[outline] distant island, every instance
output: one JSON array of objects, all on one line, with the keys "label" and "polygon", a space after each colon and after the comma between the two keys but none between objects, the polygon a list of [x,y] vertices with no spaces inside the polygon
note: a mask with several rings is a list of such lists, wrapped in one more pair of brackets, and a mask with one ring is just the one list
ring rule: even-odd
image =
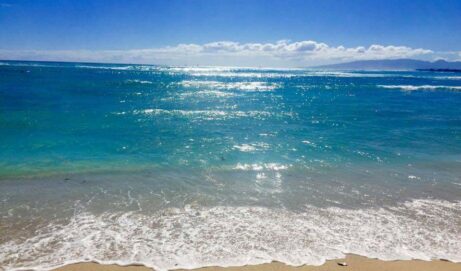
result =
[{"label": "distant island", "polygon": [[422,70],[429,71],[452,72],[457,72],[461,71],[461,61],[453,62],[442,60],[438,60],[433,62],[411,59],[392,59],[390,60],[370,60],[356,61],[336,64],[317,66],[311,68],[326,69],[356,70]]}]

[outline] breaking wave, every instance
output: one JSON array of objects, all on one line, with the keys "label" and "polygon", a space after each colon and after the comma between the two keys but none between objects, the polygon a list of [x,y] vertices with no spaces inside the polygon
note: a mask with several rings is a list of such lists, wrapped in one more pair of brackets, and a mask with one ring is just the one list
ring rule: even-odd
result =
[{"label": "breaking wave", "polygon": [[76,215],[66,224],[51,224],[40,229],[34,237],[24,240],[16,240],[0,244],[0,265],[9,270],[29,269],[44,270],[75,262],[95,261],[100,263],[133,264],[142,264],[158,270],[168,270],[182,268],[196,268],[206,266],[238,266],[278,261],[295,266],[306,264],[319,265],[330,259],[343,257],[346,252],[384,260],[407,259],[430,260],[436,258],[442,258],[457,262],[461,262],[461,202],[453,202],[421,199],[381,208],[355,209],[344,209],[335,207],[323,208],[305,206],[303,211],[295,212],[284,209],[273,209],[261,207],[228,207],[220,206],[211,208],[190,206],[161,210],[150,216],[138,212],[93,214],[85,212]]},{"label": "breaking wave", "polygon": [[425,90],[452,90],[461,91],[461,86],[454,86],[434,85],[422,85],[418,86],[412,85],[378,85],[378,87],[390,89],[398,89],[406,91]]}]

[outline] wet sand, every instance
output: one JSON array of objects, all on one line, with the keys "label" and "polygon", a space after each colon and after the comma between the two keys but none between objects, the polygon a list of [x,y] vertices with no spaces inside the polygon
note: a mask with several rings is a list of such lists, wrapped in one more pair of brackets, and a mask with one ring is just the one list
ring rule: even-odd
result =
[{"label": "wet sand", "polygon": [[[323,265],[319,266],[309,266],[309,265],[297,267],[289,266],[282,263],[275,262],[267,264],[237,267],[207,267],[194,270],[205,271],[289,271],[346,271],[350,270],[359,271],[461,271],[461,263],[455,263],[438,260],[431,261],[411,260],[387,261],[378,260],[354,255],[348,255],[345,259],[341,259],[328,261]],[[149,271],[153,269],[142,266],[129,266],[107,265],[103,265],[95,263],[80,263],[68,265],[54,270],[57,271]],[[341,266],[337,263],[347,262],[347,266]]]}]

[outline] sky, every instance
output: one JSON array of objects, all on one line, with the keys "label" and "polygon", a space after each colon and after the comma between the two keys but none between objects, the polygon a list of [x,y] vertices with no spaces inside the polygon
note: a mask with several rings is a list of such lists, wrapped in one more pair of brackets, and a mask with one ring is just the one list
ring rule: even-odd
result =
[{"label": "sky", "polygon": [[190,65],[260,66],[308,66],[368,59],[391,59],[400,58],[461,60],[461,0],[385,0],[351,0],[347,1],[315,0],[161,0],[0,0],[0,59],[135,63]]}]

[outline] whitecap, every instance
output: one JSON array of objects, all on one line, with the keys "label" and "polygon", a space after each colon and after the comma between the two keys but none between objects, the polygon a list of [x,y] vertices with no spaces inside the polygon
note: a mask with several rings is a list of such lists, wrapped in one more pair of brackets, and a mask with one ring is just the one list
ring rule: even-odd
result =
[{"label": "whitecap", "polygon": [[250,171],[262,171],[260,170],[276,171],[285,170],[292,166],[278,163],[257,163],[251,164],[239,163],[233,168],[237,170]]},{"label": "whitecap", "polygon": [[233,148],[236,149],[237,149],[242,152],[251,152],[256,150],[256,147],[253,146],[248,144],[243,144],[241,145],[234,145]]},{"label": "whitecap", "polygon": [[113,70],[131,70],[135,67],[131,66],[112,66],[94,65],[76,65],[75,68],[90,69],[96,69]]},{"label": "whitecap", "polygon": [[132,79],[134,80],[127,80],[124,82],[131,84],[136,84],[134,83],[143,84],[153,84],[153,82],[146,80]]},{"label": "whitecap", "polygon": [[450,90],[454,90],[458,91],[461,90],[461,86],[454,86],[434,85],[418,85],[420,86],[412,85],[378,85],[378,87],[390,89],[400,89],[406,91],[425,90],[436,90],[443,89]]},{"label": "whitecap", "polygon": [[261,142],[257,143],[247,144],[235,145],[234,144],[233,148],[238,150],[242,152],[251,152],[259,150],[265,150],[269,148],[270,147],[269,144]]}]

